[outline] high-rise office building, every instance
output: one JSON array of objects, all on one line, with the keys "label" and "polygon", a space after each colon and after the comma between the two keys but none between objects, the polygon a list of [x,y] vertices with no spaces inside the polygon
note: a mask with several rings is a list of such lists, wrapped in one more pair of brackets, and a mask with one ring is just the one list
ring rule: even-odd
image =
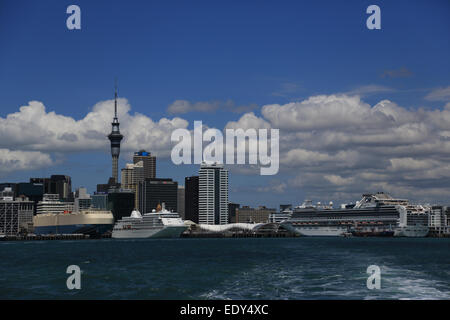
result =
[{"label": "high-rise office building", "polygon": [[185,220],[192,220],[195,224],[199,222],[198,216],[199,208],[199,176],[193,176],[189,177],[186,177],[185,180]]},{"label": "high-rise office building", "polygon": [[228,210],[229,220],[228,218],[229,223],[236,223],[236,210],[240,208],[240,204],[234,203],[229,203],[228,206]]},{"label": "high-rise office building", "polygon": [[182,219],[185,219],[185,187],[183,186],[178,186],[177,203],[177,210],[179,214]]},{"label": "high-rise office building", "polygon": [[81,210],[85,210],[90,209],[92,204],[92,200],[90,194],[88,194],[86,188],[82,187],[78,188],[75,193],[74,207],[74,211],[76,212],[80,212]]},{"label": "high-rise office building", "polygon": [[224,169],[223,165],[218,163],[208,164],[204,162],[201,165],[199,172],[199,224],[228,224],[228,170]]},{"label": "high-rise office building", "polygon": [[67,201],[73,201],[73,197],[71,181],[71,177],[66,175],[51,175],[51,178],[30,178],[30,184],[42,184],[44,189],[43,192],[45,194],[58,194],[60,200]]},{"label": "high-rise office building", "polygon": [[99,193],[108,193],[110,189],[114,190],[117,190],[121,188],[121,184],[115,182],[114,178],[110,177],[107,184],[97,184],[97,190],[95,190]]},{"label": "high-rise office building", "polygon": [[178,208],[177,203],[178,183],[170,179],[152,178],[154,179],[145,179],[144,181],[139,183],[138,191],[139,193],[139,211],[142,213],[148,213],[155,209],[164,202],[166,210],[177,212]]},{"label": "high-rise office building", "polygon": [[30,200],[35,202],[42,201],[43,196],[44,192],[44,188],[43,184],[39,183],[30,183],[24,182],[22,183],[17,183],[15,191],[15,197],[24,196],[28,197]]},{"label": "high-rise office building", "polygon": [[25,197],[34,202],[33,211],[34,209],[34,214],[36,214],[37,206],[38,202],[43,200],[44,190],[44,185],[41,183],[27,183],[23,182],[25,183],[17,183],[16,186],[15,193],[15,197]]},{"label": "high-rise office building", "polygon": [[34,203],[31,201],[24,201],[12,200],[8,197],[9,198],[0,201],[0,233],[6,235],[14,235],[19,233],[23,230],[29,231],[32,227],[33,219]]},{"label": "high-rise office building", "polygon": [[244,206],[236,209],[236,223],[265,223],[269,222],[269,216],[277,211],[273,208],[267,208],[264,206],[260,206],[256,208],[252,208],[248,206]]},{"label": "high-rise office building", "polygon": [[139,182],[144,181],[144,162],[141,160],[136,163],[132,164],[126,164],[126,167],[121,170],[121,183],[122,189],[126,189],[134,191],[135,196],[135,208],[138,208],[139,202],[139,195],[138,190]]},{"label": "high-rise office building", "polygon": [[120,219],[125,216],[130,216],[135,207],[134,206],[135,195],[131,190],[111,189],[107,196],[107,210],[111,210],[113,214],[115,221]]},{"label": "high-rise office building", "polygon": [[156,178],[156,157],[151,155],[151,153],[144,150],[140,150],[140,151],[134,153],[133,159],[133,163],[136,164],[140,162],[141,161],[143,162],[144,178]]},{"label": "high-rise office building", "polygon": [[115,100],[114,104],[115,110],[113,121],[111,124],[112,126],[112,130],[108,137],[111,143],[112,166],[112,177],[114,183],[118,183],[118,161],[120,153],[120,143],[124,136],[120,133],[119,126],[120,124],[118,120],[117,113],[117,85],[115,91]]},{"label": "high-rise office building", "polygon": [[108,200],[108,195],[109,194],[105,193],[94,192],[94,193],[91,197],[91,202],[92,208],[97,209],[107,210]]}]

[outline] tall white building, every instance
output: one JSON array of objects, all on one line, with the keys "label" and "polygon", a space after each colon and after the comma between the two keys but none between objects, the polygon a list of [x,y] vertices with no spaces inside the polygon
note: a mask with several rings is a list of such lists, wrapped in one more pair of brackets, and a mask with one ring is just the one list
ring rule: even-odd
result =
[{"label": "tall white building", "polygon": [[131,164],[130,163],[126,164],[126,167],[121,170],[121,185],[122,189],[128,189],[133,191],[135,195],[135,208],[138,208],[139,202],[139,193],[138,189],[139,183],[144,181],[145,176],[144,165],[144,161],[138,161],[137,163]]},{"label": "tall white building", "polygon": [[0,234],[5,235],[13,235],[17,234],[23,230],[29,230],[32,228],[33,220],[34,202],[28,200],[27,198],[23,199],[20,198],[14,199],[14,194],[11,188],[7,187],[2,191],[0,191]]},{"label": "tall white building", "polygon": [[199,224],[228,224],[228,170],[224,169],[223,165],[218,163],[208,164],[204,162],[200,166],[199,175]]},{"label": "tall white building", "polygon": [[91,208],[91,198],[90,194],[87,193],[87,189],[83,187],[81,187],[76,190],[75,194],[74,205],[74,210],[75,212],[79,212],[83,210],[86,210]]}]

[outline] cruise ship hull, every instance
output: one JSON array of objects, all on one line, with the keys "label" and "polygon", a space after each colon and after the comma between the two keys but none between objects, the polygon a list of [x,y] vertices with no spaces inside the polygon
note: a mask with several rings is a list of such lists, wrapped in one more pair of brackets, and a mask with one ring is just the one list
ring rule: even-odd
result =
[{"label": "cruise ship hull", "polygon": [[394,236],[394,231],[390,230],[372,231],[364,231],[358,230],[360,231],[351,231],[351,233],[353,236],[360,237],[390,237]]},{"label": "cruise ship hull", "polygon": [[347,228],[331,227],[317,226],[319,227],[305,227],[293,226],[292,224],[288,223],[283,223],[283,226],[290,231],[300,235],[303,236],[340,236],[347,232]]},{"label": "cruise ship hull", "polygon": [[117,229],[113,230],[112,234],[112,238],[123,239],[128,238],[126,239],[135,238],[179,238],[183,232],[187,229],[188,226],[182,225],[180,226],[165,226],[161,228],[147,229],[141,229],[143,230],[135,229],[121,229],[117,230]]},{"label": "cruise ship hull", "polygon": [[425,237],[427,236],[429,232],[429,228],[425,226],[408,226],[404,227],[398,227],[395,231],[394,236],[399,237]]},{"label": "cruise ship hull", "polygon": [[74,224],[72,225],[48,226],[34,227],[34,233],[38,235],[57,234],[85,234],[93,236],[100,235],[112,230],[113,224]]}]

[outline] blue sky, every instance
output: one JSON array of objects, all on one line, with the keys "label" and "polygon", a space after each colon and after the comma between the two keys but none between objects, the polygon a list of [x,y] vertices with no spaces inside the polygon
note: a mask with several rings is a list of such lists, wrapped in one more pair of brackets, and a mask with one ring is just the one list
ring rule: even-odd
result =
[{"label": "blue sky", "polygon": [[[242,115],[226,110],[208,113],[196,112],[175,115],[167,113],[167,107],[177,100],[195,102],[232,100],[238,106],[256,105],[253,111],[258,117],[263,105],[302,101],[316,95],[329,95],[338,93],[359,94],[364,102],[373,105],[386,98],[407,109],[442,109],[446,101],[425,98],[431,91],[449,86],[450,56],[450,3],[446,1],[201,1],[17,1],[3,0],[0,5],[0,117],[5,118],[33,100],[41,101],[49,111],[79,120],[92,110],[95,103],[113,98],[114,78],[118,78],[120,97],[126,98],[131,106],[131,113],[139,112],[156,121],[161,118],[179,116],[188,121],[201,120],[209,126],[221,129],[230,121],[237,121]],[[18,170],[1,175],[1,181],[22,181],[31,176],[57,174],[71,174],[75,186],[86,186],[93,192],[95,184],[105,182],[110,174],[110,155],[107,149],[97,152],[68,152],[58,164],[33,170]],[[229,178],[232,184],[230,200],[245,204],[278,206],[279,202],[299,203],[308,192],[303,188],[289,188],[279,194],[250,191],[260,186],[286,181],[296,173],[287,171],[276,177],[242,176],[237,174]],[[196,166],[174,167],[167,158],[158,161],[158,176],[172,177],[181,182],[184,176],[196,174]],[[381,30],[367,30],[365,9],[373,3],[381,7]],[[66,25],[66,7],[76,3],[81,9],[81,30],[67,30]],[[121,167],[129,160],[122,154]],[[242,188],[233,193],[234,187]]]}]

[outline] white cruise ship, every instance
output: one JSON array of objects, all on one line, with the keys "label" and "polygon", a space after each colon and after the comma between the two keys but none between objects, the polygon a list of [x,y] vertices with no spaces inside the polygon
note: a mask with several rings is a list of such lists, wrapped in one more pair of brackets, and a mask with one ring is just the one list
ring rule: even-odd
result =
[{"label": "white cruise ship", "polygon": [[280,223],[282,227],[303,236],[340,236],[352,232],[358,234],[386,236],[388,235],[408,237],[423,237],[427,235],[428,231],[426,224],[428,217],[426,208],[421,208],[418,206],[410,205],[406,199],[395,199],[384,193],[380,192],[376,194],[364,194],[362,200],[358,201],[355,205],[348,205],[344,206],[339,209],[333,209],[332,204],[325,206],[319,204],[315,207],[311,201],[305,201],[302,205],[295,208],[290,218]]},{"label": "white cruise ship", "polygon": [[178,238],[187,228],[183,221],[176,212],[171,212],[165,209],[163,204],[162,210],[158,211],[154,210],[150,213],[146,213],[142,215],[139,211],[135,210],[132,212],[130,217],[124,217],[115,223],[112,233],[112,238]]}]

